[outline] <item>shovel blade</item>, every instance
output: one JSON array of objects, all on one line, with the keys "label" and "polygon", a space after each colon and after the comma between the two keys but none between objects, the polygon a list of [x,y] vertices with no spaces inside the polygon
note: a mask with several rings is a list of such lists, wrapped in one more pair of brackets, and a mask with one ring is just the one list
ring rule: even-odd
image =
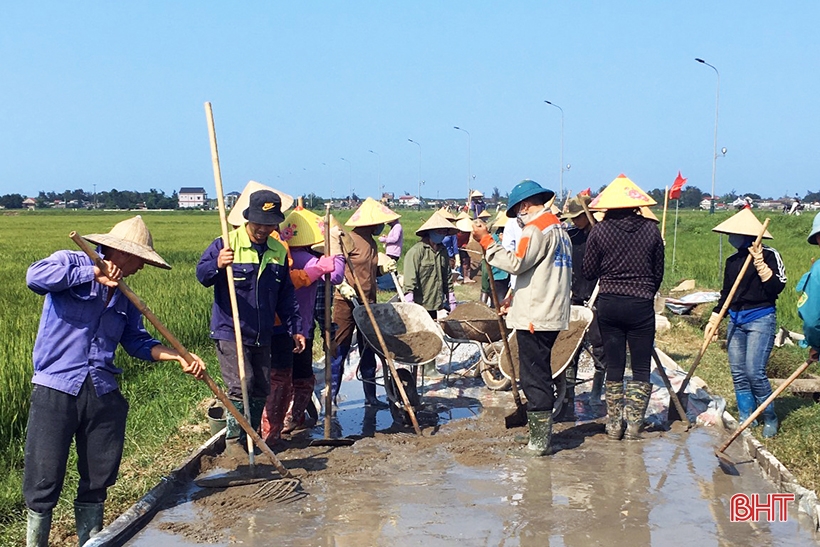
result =
[{"label": "shovel blade", "polygon": [[726,474],[734,476],[739,476],[739,472],[734,463],[727,455],[719,450],[715,450],[715,454],[718,459],[719,466]]},{"label": "shovel blade", "polygon": [[323,438],[321,439],[315,439],[310,442],[310,446],[321,446],[336,447],[349,446],[353,445],[356,441],[356,439],[349,438],[345,438],[327,439]]},{"label": "shovel blade", "polygon": [[[670,422],[679,421],[683,421],[683,417],[681,417],[675,405],[670,402],[668,410],[667,419]],[[688,404],[688,394],[678,392],[677,396],[683,408],[686,409]]]},{"label": "shovel blade", "polygon": [[511,414],[505,417],[505,428],[510,429],[527,425],[528,420],[527,418],[526,409],[522,406],[518,406],[515,411]]}]

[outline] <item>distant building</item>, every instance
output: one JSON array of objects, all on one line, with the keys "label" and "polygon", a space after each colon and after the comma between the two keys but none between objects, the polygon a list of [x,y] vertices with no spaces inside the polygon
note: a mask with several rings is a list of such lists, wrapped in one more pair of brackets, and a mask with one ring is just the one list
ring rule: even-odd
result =
[{"label": "distant building", "polygon": [[225,195],[224,202],[225,200],[225,205],[226,209],[231,209],[234,205],[240,196],[239,192],[234,191]]},{"label": "distant building", "polygon": [[34,198],[29,197],[22,201],[23,208],[27,209],[32,210],[36,208],[36,199]]},{"label": "distant building", "polygon": [[399,204],[402,207],[415,207],[419,205],[419,200],[416,196],[404,195],[398,198]]},{"label": "distant building", "polygon": [[178,204],[179,208],[201,208],[206,206],[208,202],[207,199],[207,194],[203,187],[182,187],[178,194]]}]

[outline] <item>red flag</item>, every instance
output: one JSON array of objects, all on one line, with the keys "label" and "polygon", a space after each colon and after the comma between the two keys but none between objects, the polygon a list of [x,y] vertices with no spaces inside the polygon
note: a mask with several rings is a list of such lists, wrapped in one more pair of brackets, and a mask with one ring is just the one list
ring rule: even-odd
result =
[{"label": "red flag", "polygon": [[587,188],[587,189],[580,192],[579,195],[582,196],[590,196],[591,194],[591,188]]},{"label": "red flag", "polygon": [[680,199],[682,187],[688,179],[682,177],[680,171],[679,172],[670,190],[669,197],[671,199]]}]

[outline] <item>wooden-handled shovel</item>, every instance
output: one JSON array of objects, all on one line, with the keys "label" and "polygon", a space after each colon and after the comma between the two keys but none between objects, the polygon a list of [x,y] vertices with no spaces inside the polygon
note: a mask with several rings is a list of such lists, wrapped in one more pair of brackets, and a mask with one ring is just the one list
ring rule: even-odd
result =
[{"label": "wooden-handled shovel", "polygon": [[[711,324],[707,326],[704,341],[699,352],[690,368],[677,393],[678,398],[685,410],[688,402],[688,396],[685,391],[695,371],[706,351],[720,323],[732,302],[735,293],[747,270],[752,261],[752,257],[749,253],[746,258],[742,267],[719,312],[717,321],[713,331]],[[754,245],[759,245],[769,225],[770,219],[766,218],[760,232],[755,240]],[[681,417],[675,406],[669,407],[668,417],[669,421],[679,420]]]},{"label": "wooden-handled shovel", "polygon": [[[270,460],[282,477],[291,478],[292,474],[284,467],[273,452],[245,418],[235,407],[227,396],[216,384],[207,372],[203,371],[203,380],[223,405],[234,417],[239,425]],[[165,326],[130,287],[123,280],[119,280],[118,288],[135,306],[171,345],[189,364],[194,362],[194,358],[182,344]],[[107,265],[85,239],[73,231],[68,235],[94,262],[103,273],[107,273]]]}]

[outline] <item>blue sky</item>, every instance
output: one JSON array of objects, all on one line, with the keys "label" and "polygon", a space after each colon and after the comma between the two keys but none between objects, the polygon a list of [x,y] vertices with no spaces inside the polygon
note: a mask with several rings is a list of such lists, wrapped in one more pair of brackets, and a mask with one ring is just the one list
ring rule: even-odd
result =
[{"label": "blue sky", "polygon": [[417,193],[420,169],[425,197],[464,197],[472,174],[480,191],[508,190],[523,178],[531,178],[557,190],[561,152],[561,112],[542,101],[558,103],[564,110],[564,188],[576,191],[601,187],[623,172],[646,190],[671,184],[678,171],[707,193],[711,187],[716,85],[715,71],[693,60],[699,56],[720,70],[718,145],[729,152],[717,160],[716,190],[775,196],[819,190],[813,177],[820,161],[817,105],[820,4],[813,2],[358,2],[148,2],[6,2],[0,24],[0,194],[75,189],[162,190],[169,194],[183,186],[202,186],[213,195],[214,183],[203,103],[213,104],[225,191],[240,190],[249,179],[259,180],[293,194],[346,195],[351,186],[359,196],[377,195],[379,175],[386,191]]}]

